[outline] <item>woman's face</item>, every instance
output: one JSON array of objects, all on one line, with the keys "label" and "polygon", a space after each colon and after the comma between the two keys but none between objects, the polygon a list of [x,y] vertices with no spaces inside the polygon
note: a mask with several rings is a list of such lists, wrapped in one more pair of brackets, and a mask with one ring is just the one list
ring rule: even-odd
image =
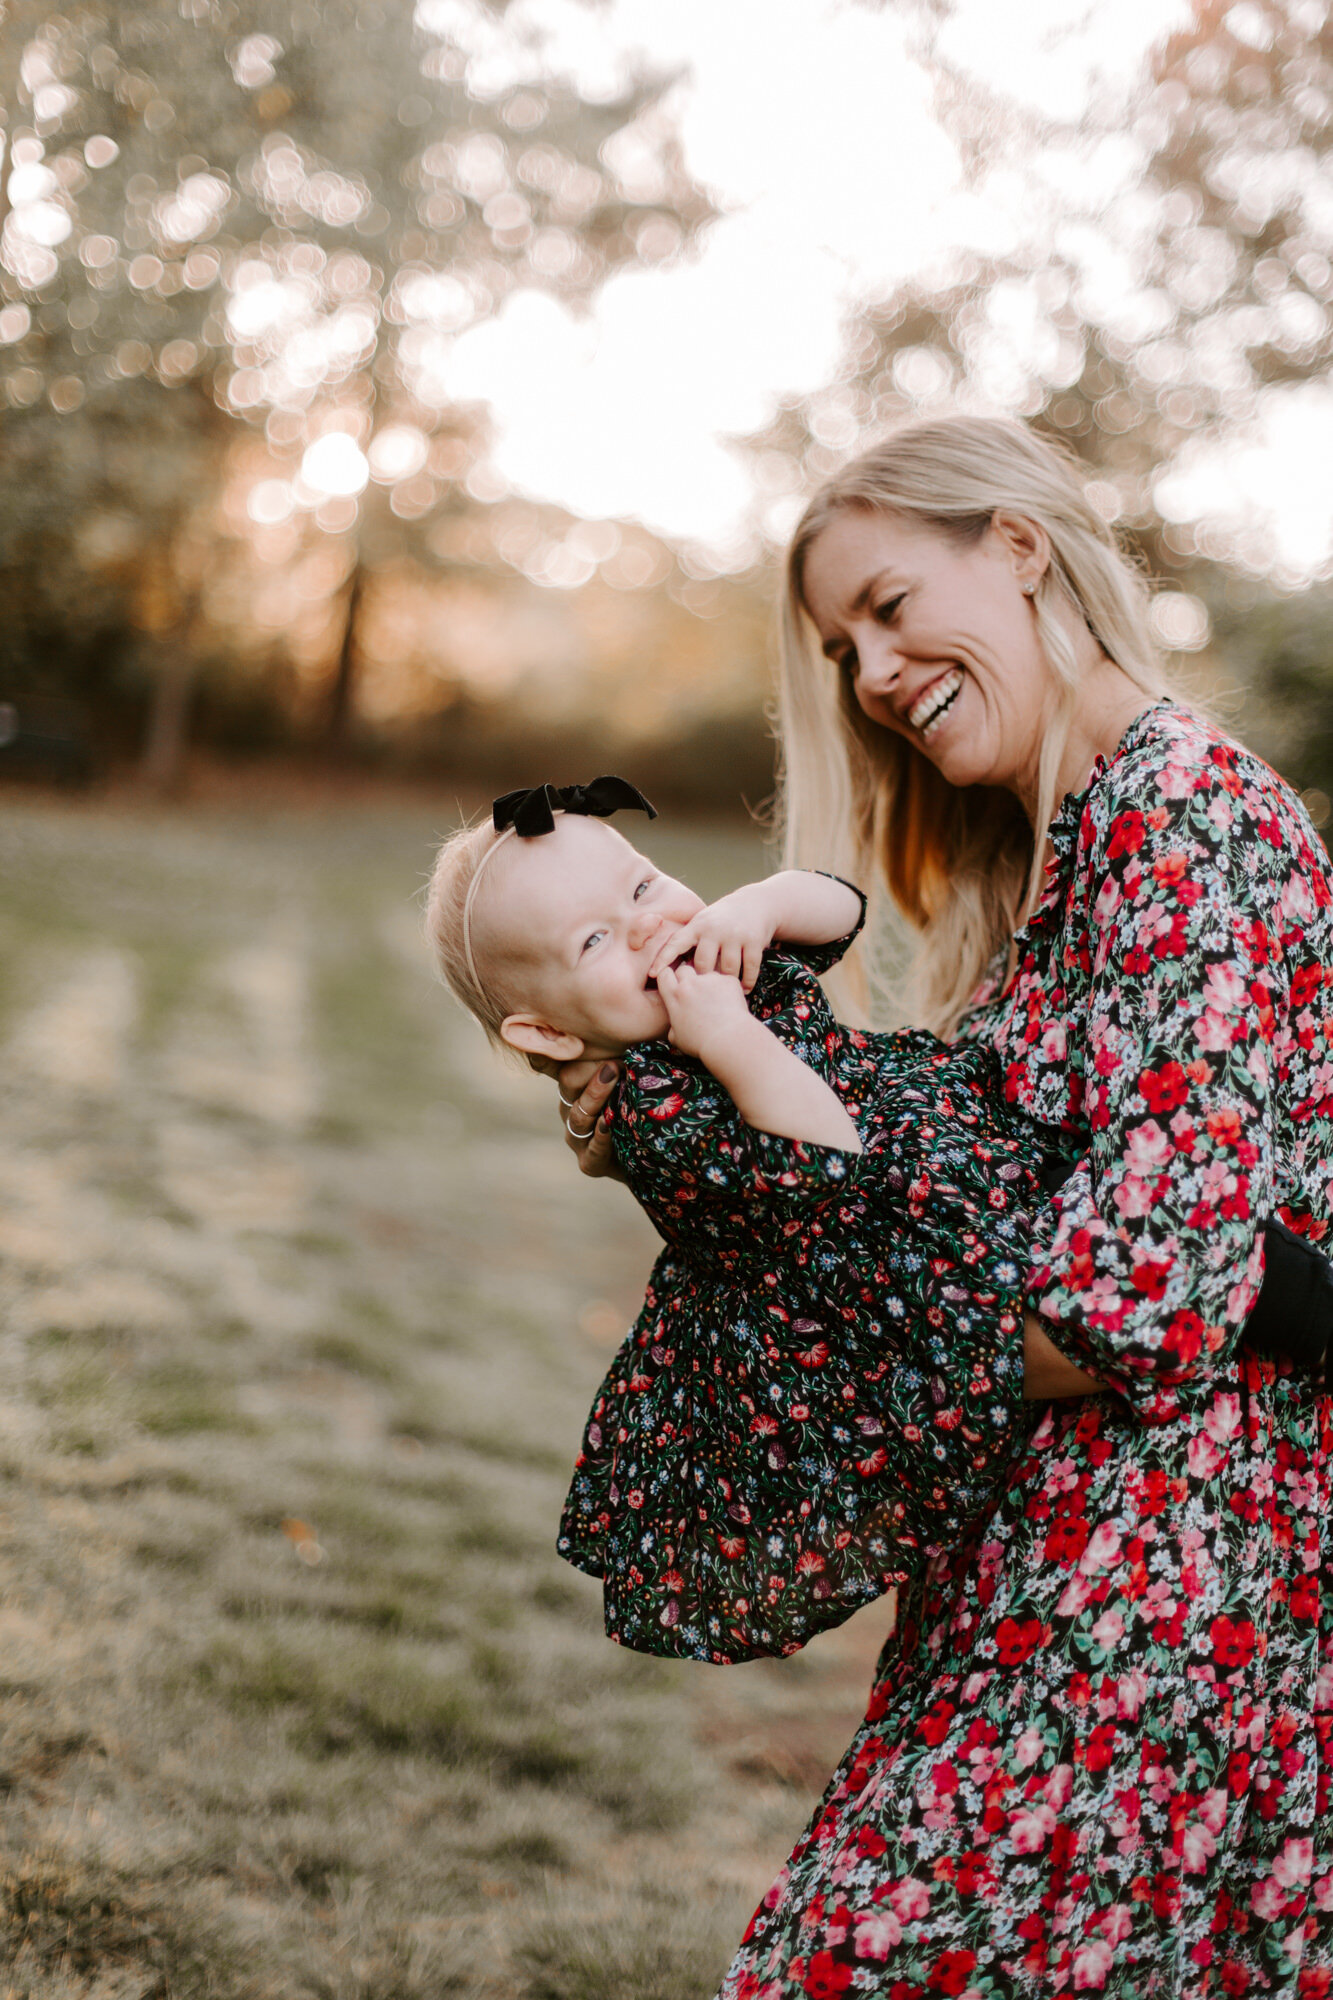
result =
[{"label": "woman's face", "polygon": [[1039,643],[1032,603],[1022,586],[1039,582],[1049,549],[1043,533],[1018,517],[999,515],[979,540],[967,545],[887,512],[845,509],[819,534],[806,553],[803,597],[826,654],[851,684],[858,705],[871,721],[908,739],[957,787],[985,784],[1009,788],[1028,804],[1035,798],[1039,752],[1056,688]]}]

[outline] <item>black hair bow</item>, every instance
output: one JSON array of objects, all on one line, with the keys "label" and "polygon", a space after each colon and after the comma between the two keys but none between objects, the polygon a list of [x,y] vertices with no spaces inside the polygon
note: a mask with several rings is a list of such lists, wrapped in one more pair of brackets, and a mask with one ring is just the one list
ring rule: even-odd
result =
[{"label": "black hair bow", "polygon": [[641,810],[654,819],[657,812],[638,789],[620,777],[605,774],[587,784],[558,787],[547,784],[509,792],[494,801],[492,811],[494,829],[499,833],[511,826],[519,837],[530,838],[554,832],[554,813],[559,810],[579,815],[607,818],[622,809]]}]

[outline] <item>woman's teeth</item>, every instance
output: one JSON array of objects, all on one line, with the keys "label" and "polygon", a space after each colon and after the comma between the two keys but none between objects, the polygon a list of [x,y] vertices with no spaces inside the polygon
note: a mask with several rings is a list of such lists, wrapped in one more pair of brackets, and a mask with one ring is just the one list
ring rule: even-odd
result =
[{"label": "woman's teeth", "polygon": [[930,687],[908,714],[909,725],[920,733],[927,740],[939,725],[961,689],[964,679],[963,670],[956,668]]}]

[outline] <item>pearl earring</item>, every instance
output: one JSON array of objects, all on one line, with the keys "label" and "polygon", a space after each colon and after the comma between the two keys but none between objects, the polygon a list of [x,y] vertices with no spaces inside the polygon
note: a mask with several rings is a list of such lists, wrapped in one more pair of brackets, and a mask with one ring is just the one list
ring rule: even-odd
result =
[{"label": "pearl earring", "polygon": [[1022,584],[1022,592],[1026,597],[1031,597],[1035,594],[1036,586],[1035,582],[1029,581]]}]

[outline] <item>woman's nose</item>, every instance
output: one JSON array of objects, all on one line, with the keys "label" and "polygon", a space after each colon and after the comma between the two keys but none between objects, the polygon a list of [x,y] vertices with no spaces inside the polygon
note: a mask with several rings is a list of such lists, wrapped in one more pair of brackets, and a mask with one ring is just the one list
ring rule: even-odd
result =
[{"label": "woman's nose", "polygon": [[869,633],[858,637],[856,682],[858,693],[886,694],[892,690],[901,675],[903,660],[891,636],[876,626]]}]

